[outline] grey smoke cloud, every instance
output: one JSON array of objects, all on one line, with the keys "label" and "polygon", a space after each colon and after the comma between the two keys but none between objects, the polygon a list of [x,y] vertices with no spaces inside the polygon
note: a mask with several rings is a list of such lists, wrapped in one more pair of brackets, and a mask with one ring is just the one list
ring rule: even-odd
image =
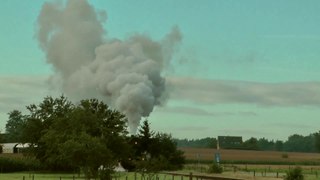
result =
[{"label": "grey smoke cloud", "polygon": [[179,30],[176,26],[162,40],[158,42],[145,35],[137,34],[126,40],[121,40],[105,38],[105,32],[102,25],[105,16],[101,17],[97,11],[84,0],[69,0],[65,5],[54,3],[45,3],[39,16],[38,21],[38,25],[37,38],[42,49],[46,54],[47,62],[54,67],[55,73],[51,78],[51,82],[69,96],[75,100],[94,97],[103,99],[110,105],[123,113],[128,117],[130,130],[131,133],[135,133],[140,121],[141,117],[148,117],[153,110],[154,106],[161,104],[166,86],[165,79],[162,75],[164,69],[169,65],[176,46],[183,39]]}]

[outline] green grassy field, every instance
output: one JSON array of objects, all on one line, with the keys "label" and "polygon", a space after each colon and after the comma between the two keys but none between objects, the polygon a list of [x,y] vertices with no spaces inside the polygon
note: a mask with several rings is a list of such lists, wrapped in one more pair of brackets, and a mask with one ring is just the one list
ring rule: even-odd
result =
[{"label": "green grassy field", "polygon": [[[36,173],[23,172],[19,173],[0,173],[0,179],[3,180],[22,180],[23,178],[26,180],[57,180],[62,179],[60,180],[84,179],[84,175],[72,174],[64,174],[44,173]],[[115,173],[113,177],[118,180],[135,180],[133,179],[140,180],[147,179],[147,176],[149,180],[151,178],[149,177],[154,177],[158,176],[159,180],[168,179],[169,175],[161,174],[151,174],[150,176],[146,175],[144,177],[139,173],[129,173]]]},{"label": "green grassy field", "polygon": [[[0,179],[3,180],[23,180],[23,178],[26,180],[33,180],[31,179],[38,180],[58,180],[61,178],[62,180],[65,179],[73,179],[73,174],[43,174],[39,173],[31,174],[27,172],[25,173],[21,172],[23,173],[6,173],[0,174]],[[75,175],[76,179],[83,179],[83,177],[79,178],[76,176]]]},{"label": "green grassy field", "polygon": [[[53,174],[37,173],[31,174],[27,172],[23,173],[14,173],[0,174],[0,180],[22,180],[24,176],[24,180],[60,180],[58,179],[65,180],[69,180],[76,179],[81,180],[85,178],[81,175],[79,178],[78,175],[70,174]],[[253,176],[252,172],[239,171],[235,172],[231,171],[226,171],[221,174],[207,174],[204,172],[193,171],[193,175],[207,175],[221,177],[229,177],[242,179],[263,180],[278,180],[282,179],[285,174],[284,172],[280,173],[278,178],[276,178],[276,174],[273,172],[268,172],[264,177],[260,172],[256,172],[256,176]],[[148,175],[143,176],[139,173],[125,173],[119,173],[114,176],[114,180],[146,180],[151,178],[155,180],[157,175],[159,180],[189,180],[189,177],[175,176],[173,179],[173,176],[168,174],[160,174],[148,176]],[[315,180],[320,179],[320,177],[317,177],[313,174],[305,174],[305,180]],[[189,170],[184,170],[175,173],[178,173],[188,174],[192,171]],[[192,179],[197,179],[196,177]]]}]

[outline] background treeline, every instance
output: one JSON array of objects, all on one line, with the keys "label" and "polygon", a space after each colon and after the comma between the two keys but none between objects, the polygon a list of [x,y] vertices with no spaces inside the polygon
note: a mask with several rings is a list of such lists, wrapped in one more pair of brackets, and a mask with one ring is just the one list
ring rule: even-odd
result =
[{"label": "background treeline", "polygon": [[[253,137],[243,142],[240,147],[229,148],[232,149],[254,150],[269,151],[275,151],[298,152],[320,152],[320,131],[306,136],[296,134],[289,136],[286,141],[276,140],[276,141],[263,138],[258,139]],[[217,148],[217,139],[208,137],[207,138],[197,139],[187,140],[189,139],[174,139],[178,147],[184,147],[207,148]]]}]

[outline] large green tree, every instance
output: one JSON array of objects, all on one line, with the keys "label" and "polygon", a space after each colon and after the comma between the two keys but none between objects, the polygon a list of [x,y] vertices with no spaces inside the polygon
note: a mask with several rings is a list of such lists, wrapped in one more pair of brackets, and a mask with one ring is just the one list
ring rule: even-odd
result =
[{"label": "large green tree", "polygon": [[39,105],[32,105],[28,106],[29,113],[26,117],[26,123],[24,131],[25,141],[31,143],[34,148],[34,153],[41,162],[51,169],[63,170],[76,169],[81,169],[85,173],[87,178],[94,178],[98,176],[98,169],[101,165],[100,175],[104,175],[104,179],[109,179],[113,169],[122,158],[127,158],[128,154],[126,150],[128,145],[126,142],[127,129],[125,116],[117,111],[111,109],[104,103],[95,99],[83,100],[78,104],[74,105],[63,96],[59,98],[46,97]]},{"label": "large green tree", "polygon": [[150,172],[155,172],[161,170],[174,170],[182,168],[185,161],[183,154],[183,152],[177,149],[177,146],[171,135],[163,133],[154,133],[150,128],[149,121],[145,120],[140,128],[137,136],[137,140],[138,144],[134,146],[139,156],[138,161],[137,168],[141,170],[146,170]]},{"label": "large green tree", "polygon": [[320,131],[314,134],[315,138],[315,142],[314,145],[315,143],[315,147],[318,153],[319,152],[320,152]]},{"label": "large green tree", "polygon": [[242,145],[244,149],[251,150],[259,150],[258,144],[258,140],[256,138],[252,137],[251,138],[245,141],[244,141]]},{"label": "large green tree", "polygon": [[23,128],[25,122],[25,118],[20,111],[16,110],[14,110],[8,113],[9,117],[5,127],[6,129],[6,137],[5,141],[10,142],[21,142],[22,138],[22,134]]}]

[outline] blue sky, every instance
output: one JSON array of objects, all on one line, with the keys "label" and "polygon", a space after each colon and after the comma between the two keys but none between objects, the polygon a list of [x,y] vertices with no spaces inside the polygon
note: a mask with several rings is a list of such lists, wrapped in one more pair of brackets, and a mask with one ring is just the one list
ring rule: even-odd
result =
[{"label": "blue sky", "polygon": [[[245,0],[241,1],[233,0],[203,0],[199,1],[171,0],[154,1],[140,0],[131,1],[119,0],[111,0],[105,1],[93,0],[89,3],[98,11],[107,11],[107,20],[104,26],[107,38],[127,39],[136,33],[146,34],[154,39],[159,40],[168,33],[173,26],[178,26],[183,36],[182,42],[174,56],[170,67],[163,74],[172,85],[173,89],[165,106],[155,108],[149,119],[154,130],[167,132],[178,138],[194,138],[209,137],[221,135],[241,135],[247,138],[252,136],[283,140],[290,135],[296,133],[306,135],[319,130],[320,82],[320,18],[320,1],[276,0],[265,1]],[[21,109],[27,104],[39,102],[44,95],[61,93],[50,89],[45,80],[54,72],[53,67],[46,63],[45,55],[39,47],[35,35],[37,27],[36,21],[44,1],[39,0],[30,2],[17,0],[2,0],[0,7],[0,84],[0,126],[3,132],[7,117],[6,113],[13,109]]]}]

